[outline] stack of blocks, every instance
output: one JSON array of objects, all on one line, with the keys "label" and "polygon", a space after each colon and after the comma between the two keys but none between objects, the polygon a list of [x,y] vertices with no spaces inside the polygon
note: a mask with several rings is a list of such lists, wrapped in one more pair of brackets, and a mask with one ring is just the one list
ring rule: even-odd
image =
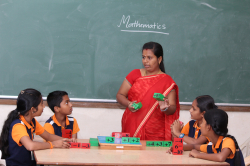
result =
[{"label": "stack of blocks", "polygon": [[140,138],[134,137],[129,137],[130,135],[129,133],[115,132],[113,132],[112,135],[112,137],[106,137],[105,140],[106,143],[124,144],[140,144]]},{"label": "stack of blocks", "polygon": [[153,147],[151,146],[160,147],[168,147],[172,146],[172,141],[146,141],[146,146],[150,146]]}]

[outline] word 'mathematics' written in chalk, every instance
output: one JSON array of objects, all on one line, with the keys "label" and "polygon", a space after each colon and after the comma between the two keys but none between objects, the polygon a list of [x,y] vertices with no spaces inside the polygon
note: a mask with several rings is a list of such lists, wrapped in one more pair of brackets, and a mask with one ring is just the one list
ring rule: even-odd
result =
[{"label": "word 'mathematics' written in chalk", "polygon": [[141,28],[156,29],[160,30],[162,29],[166,29],[166,25],[164,24],[159,24],[154,22],[153,24],[142,24],[138,22],[140,21],[135,20],[134,23],[130,23],[130,15],[128,15],[125,19],[125,16],[123,15],[119,25],[116,26],[121,27],[122,24],[126,24],[126,28]]}]

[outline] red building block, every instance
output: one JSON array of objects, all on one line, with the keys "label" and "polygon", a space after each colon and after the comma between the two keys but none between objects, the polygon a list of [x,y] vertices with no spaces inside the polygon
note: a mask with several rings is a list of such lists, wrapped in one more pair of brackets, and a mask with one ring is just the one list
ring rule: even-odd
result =
[{"label": "red building block", "polygon": [[123,137],[122,136],[122,133],[120,132],[112,132],[112,137],[119,138]]},{"label": "red building block", "polygon": [[90,149],[90,143],[82,143],[82,144],[81,148],[84,149]]},{"label": "red building block", "polygon": [[122,137],[130,137],[130,133],[122,133]]},{"label": "red building block", "polygon": [[172,151],[173,155],[182,155],[183,153],[183,138],[174,138],[173,147],[173,153]]},{"label": "red building block", "polygon": [[62,137],[65,138],[72,138],[72,130],[70,129],[63,129],[62,132]]},{"label": "red building block", "polygon": [[69,148],[81,148],[81,143],[75,142],[70,142],[68,143],[72,146]]}]

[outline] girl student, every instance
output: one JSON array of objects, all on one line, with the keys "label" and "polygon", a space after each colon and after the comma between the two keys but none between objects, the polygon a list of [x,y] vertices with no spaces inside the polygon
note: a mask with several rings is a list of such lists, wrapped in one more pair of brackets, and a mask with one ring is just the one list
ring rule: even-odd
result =
[{"label": "girl student", "polygon": [[172,124],[171,129],[173,131],[171,131],[175,138],[176,137],[183,138],[183,141],[187,143],[188,144],[202,144],[208,142],[208,139],[204,136],[201,135],[200,126],[202,122],[203,117],[205,112],[211,109],[217,108],[217,107],[214,102],[214,100],[211,96],[207,95],[202,95],[204,96],[199,96],[192,102],[192,106],[190,110],[189,111],[191,115],[191,119],[194,119],[190,121],[181,129],[181,125],[179,120],[177,120]]},{"label": "girl student", "polygon": [[[35,160],[31,158],[33,158],[33,153],[30,151],[36,150],[54,148],[52,147],[61,148],[70,148],[68,141],[72,141],[71,140],[54,135],[50,134],[46,131],[43,128],[37,121],[34,117],[41,115],[45,106],[44,106],[41,93],[34,89],[26,89],[21,91],[17,99],[17,105],[16,109],[10,112],[3,126],[2,131],[0,138],[0,149],[2,152],[2,158],[7,160],[6,161],[7,166],[18,165],[35,166],[36,164]],[[39,135],[48,142],[37,142],[33,141],[33,133],[36,133],[36,135]]]},{"label": "girl student", "polygon": [[[207,137],[212,141],[207,144],[199,145],[188,144],[183,146],[183,150],[191,150],[189,156],[192,157],[209,160],[221,162],[226,162],[230,164],[230,166],[245,166],[245,165],[242,153],[235,138],[231,135],[227,135],[228,131],[227,124],[228,126],[228,116],[226,112],[222,110],[218,109],[214,109],[207,111],[204,115],[204,117],[201,125],[201,129],[202,135]],[[172,146],[169,150],[170,154],[172,150]],[[198,151],[204,152],[206,153],[201,153]]]}]

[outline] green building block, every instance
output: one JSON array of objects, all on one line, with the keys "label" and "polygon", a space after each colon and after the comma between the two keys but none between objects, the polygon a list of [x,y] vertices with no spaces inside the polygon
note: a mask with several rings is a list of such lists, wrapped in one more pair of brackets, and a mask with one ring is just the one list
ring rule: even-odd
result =
[{"label": "green building block", "polygon": [[165,96],[160,93],[154,93],[153,98],[154,98],[159,101],[164,101]]},{"label": "green building block", "polygon": [[154,141],[146,141],[146,146],[150,146],[150,147],[154,146]]},{"label": "green building block", "polygon": [[162,147],[163,145],[163,141],[154,141],[154,145],[157,147]]},{"label": "green building block", "polygon": [[168,147],[172,146],[172,141],[163,141],[163,145],[164,147]]},{"label": "green building block", "polygon": [[140,138],[136,137],[130,137],[129,141],[131,145],[132,144],[140,144]]},{"label": "green building block", "polygon": [[127,137],[122,137],[122,143],[129,143],[129,139],[131,138]]},{"label": "green building block", "polygon": [[132,106],[135,110],[137,110],[141,108],[142,106],[141,102],[137,103],[133,103]]},{"label": "green building block", "polygon": [[90,138],[89,141],[90,145],[93,146],[99,146],[99,143],[97,138]]},{"label": "green building block", "polygon": [[115,139],[114,137],[106,137],[105,140],[106,143],[114,143]]}]

